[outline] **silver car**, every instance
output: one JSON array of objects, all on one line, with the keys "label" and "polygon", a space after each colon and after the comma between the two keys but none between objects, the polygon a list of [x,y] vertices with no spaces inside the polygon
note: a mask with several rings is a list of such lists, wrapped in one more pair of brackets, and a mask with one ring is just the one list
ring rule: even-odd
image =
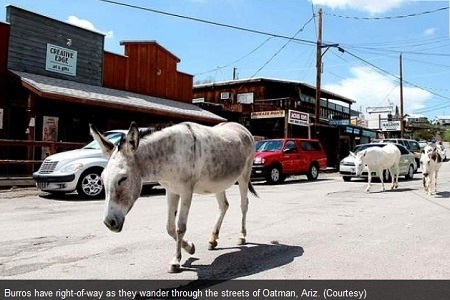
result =
[{"label": "silver car", "polygon": [[[412,179],[417,168],[415,159],[414,154],[407,149],[403,146],[398,144],[394,144],[397,146],[401,153],[399,168],[399,176],[405,176],[406,179]],[[347,156],[340,162],[339,171],[342,176],[344,181],[350,181],[352,177],[356,177],[355,163],[355,159],[351,156]],[[370,147],[382,147],[386,145],[386,143],[372,143],[368,144],[362,144],[355,147],[354,152],[355,154],[366,149]],[[389,170],[384,170],[383,175],[386,181],[390,178]],[[368,172],[367,167],[365,167],[361,176],[362,177],[368,177]],[[372,177],[379,177],[379,175],[376,171],[372,171]]]},{"label": "silver car", "polygon": [[[99,145],[95,140],[80,149],[63,152],[51,155],[46,158],[38,171],[33,173],[33,177],[36,182],[36,186],[43,191],[55,194],[69,193],[75,191],[80,195],[86,198],[95,198],[103,196],[104,190],[101,174],[108,161],[103,155]],[[106,138],[116,146],[126,134],[128,130],[112,130],[105,133]],[[156,185],[159,183],[153,182],[143,182],[147,185]]]}]

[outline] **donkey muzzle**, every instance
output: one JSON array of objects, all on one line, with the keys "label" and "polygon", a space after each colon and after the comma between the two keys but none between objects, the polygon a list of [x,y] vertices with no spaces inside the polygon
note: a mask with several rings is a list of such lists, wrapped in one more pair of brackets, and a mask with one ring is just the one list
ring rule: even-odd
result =
[{"label": "donkey muzzle", "polygon": [[116,232],[121,232],[124,222],[124,218],[119,218],[115,216],[111,217],[112,218],[107,217],[104,219],[104,223],[111,231]]}]

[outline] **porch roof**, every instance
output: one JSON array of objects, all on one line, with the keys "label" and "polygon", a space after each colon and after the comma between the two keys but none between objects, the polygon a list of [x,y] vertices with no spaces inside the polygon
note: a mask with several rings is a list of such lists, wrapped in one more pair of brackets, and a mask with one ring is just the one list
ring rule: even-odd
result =
[{"label": "porch roof", "polygon": [[212,113],[192,104],[161,98],[97,86],[34,74],[10,70],[14,74],[19,77],[23,86],[27,89],[40,97],[82,104],[120,109],[143,112],[163,116],[178,118],[186,120],[197,121],[208,123],[219,123],[227,120]]}]

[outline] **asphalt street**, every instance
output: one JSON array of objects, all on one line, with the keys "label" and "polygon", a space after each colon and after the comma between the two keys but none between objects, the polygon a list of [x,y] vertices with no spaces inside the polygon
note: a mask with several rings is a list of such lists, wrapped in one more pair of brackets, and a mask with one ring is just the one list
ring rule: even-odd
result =
[{"label": "asphalt street", "polygon": [[0,192],[1,227],[0,242],[0,279],[240,279],[450,279],[450,162],[445,162],[438,177],[438,193],[429,197],[421,187],[420,173],[412,180],[401,179],[398,190],[381,192],[381,183],[375,182],[370,193],[365,192],[366,182],[359,180],[344,183],[337,173],[319,175],[319,180],[310,182],[303,176],[288,180],[285,184],[273,186],[262,183],[254,184],[260,198],[251,196],[247,224],[247,245],[236,246],[240,223],[240,211],[237,185],[228,190],[230,206],[221,230],[218,249],[208,251],[208,240],[218,209],[215,199],[212,195],[195,195],[188,222],[186,238],[195,243],[196,252],[193,256],[183,252],[182,273],[167,274],[168,265],[175,251],[175,243],[166,232],[166,203],[163,189],[157,188],[144,192],[127,217],[123,231],[119,233],[110,232],[103,224],[103,200],[88,201],[81,199],[75,194],[53,197],[33,189]]}]

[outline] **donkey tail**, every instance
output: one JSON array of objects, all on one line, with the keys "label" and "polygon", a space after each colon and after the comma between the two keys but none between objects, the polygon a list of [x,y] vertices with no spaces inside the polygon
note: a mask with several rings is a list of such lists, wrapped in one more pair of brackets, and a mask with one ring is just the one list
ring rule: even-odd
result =
[{"label": "donkey tail", "polygon": [[257,193],[252,184],[250,180],[248,183],[248,188],[249,190],[254,196],[259,197],[258,193]]}]

